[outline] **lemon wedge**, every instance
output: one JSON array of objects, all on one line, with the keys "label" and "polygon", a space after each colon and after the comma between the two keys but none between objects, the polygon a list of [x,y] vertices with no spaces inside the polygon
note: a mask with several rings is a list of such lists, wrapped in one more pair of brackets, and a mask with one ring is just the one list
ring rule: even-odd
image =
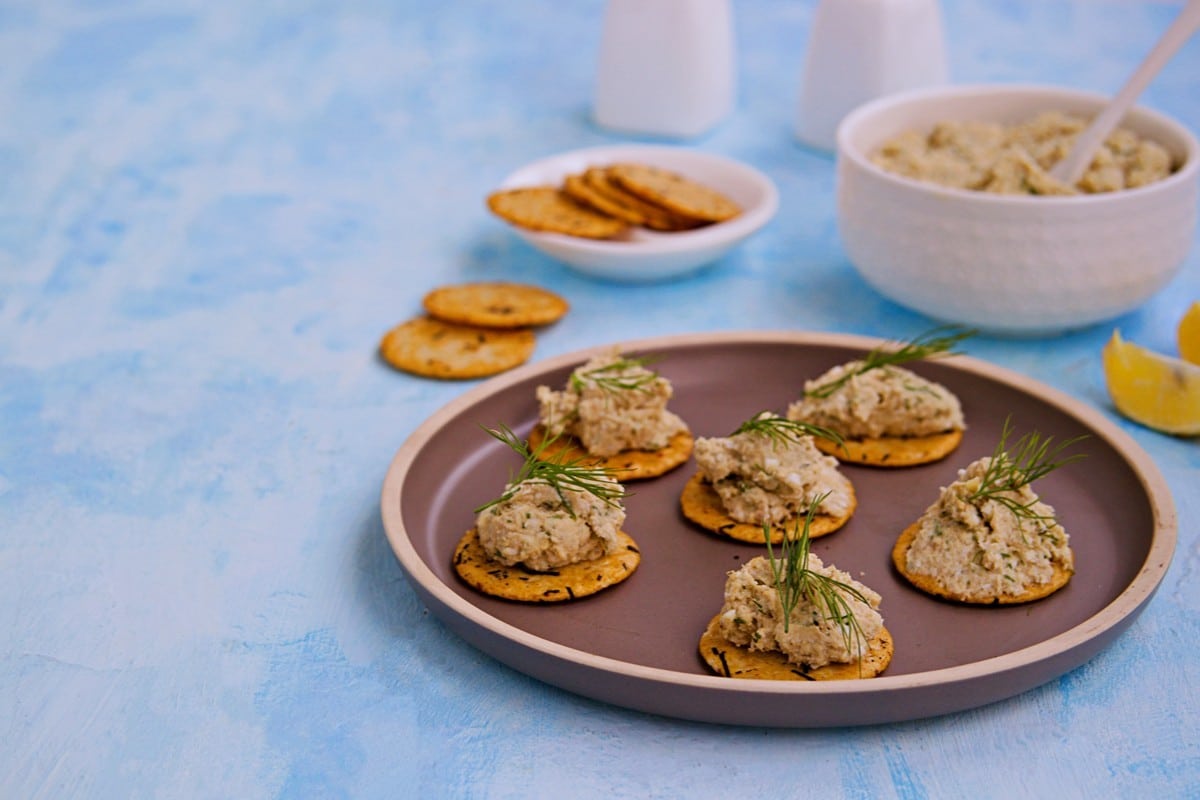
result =
[{"label": "lemon wedge", "polygon": [[1121,339],[1119,331],[1114,330],[1113,336],[1103,349],[1103,363],[1108,391],[1118,411],[1134,421],[1163,432],[1187,436],[1200,434],[1200,366],[1172,357],[1160,354]]},{"label": "lemon wedge", "polygon": [[1200,300],[1192,304],[1179,323],[1177,330],[1177,335],[1179,352],[1182,359],[1193,364],[1200,364]]}]

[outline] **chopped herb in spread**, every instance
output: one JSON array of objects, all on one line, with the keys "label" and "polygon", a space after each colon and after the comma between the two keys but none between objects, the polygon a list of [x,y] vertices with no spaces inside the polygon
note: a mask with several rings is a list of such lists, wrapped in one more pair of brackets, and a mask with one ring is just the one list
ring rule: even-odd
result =
[{"label": "chopped herb in spread", "polygon": [[729,437],[700,438],[696,440],[694,453],[700,476],[718,493],[727,514],[736,521],[757,524],[767,522],[778,523],[801,514],[814,498],[820,496],[820,513],[838,517],[848,514],[853,508],[853,491],[849,480],[839,472],[837,460],[820,452],[815,446],[811,435],[804,433],[810,427],[768,422],[778,416],[759,413]]},{"label": "chopped herb in spread", "polygon": [[937,328],[893,348],[881,347],[871,351],[864,358],[834,367],[816,378],[805,383],[803,396],[789,406],[787,418],[827,428],[850,440],[878,439],[884,437],[920,437],[964,429],[961,403],[947,388],[898,365],[910,362],[953,353],[955,345],[974,333],[953,328]]},{"label": "chopped herb in spread", "polygon": [[752,650],[781,652],[791,662],[815,669],[827,664],[860,661],[870,641],[882,629],[883,621],[877,610],[881,600],[879,595],[832,565],[825,565],[809,548],[809,526],[822,498],[817,497],[809,504],[803,522],[797,521],[795,535],[785,539],[778,559],[769,543],[769,528],[763,530],[768,543],[767,556],[754,558],[739,569],[728,574],[725,590],[725,601],[717,622],[721,633],[732,643]]},{"label": "chopped herb in spread", "polygon": [[522,466],[500,497],[477,508],[476,526],[481,545],[492,559],[509,566],[520,564],[531,570],[542,571],[600,557],[617,546],[619,532],[626,516],[621,501],[625,493],[610,469],[582,464],[579,460],[540,459],[541,450],[532,450],[506,426],[487,432],[523,457]]},{"label": "chopped herb in spread", "polygon": [[805,385],[805,397],[825,398],[831,395],[854,378],[871,370],[925,359],[938,355],[954,354],[954,345],[965,339],[975,335],[975,331],[944,327],[940,327],[919,335],[895,348],[879,347],[869,352],[865,358],[843,368],[840,374],[828,379],[820,378]]},{"label": "chopped herb in spread", "polygon": [[970,602],[986,602],[994,598],[1017,597],[1064,579],[1073,571],[1073,557],[1067,533],[1056,519],[1055,509],[1041,500],[1031,487],[1031,482],[1083,456],[1079,453],[1063,457],[1063,450],[1079,440],[1073,439],[1054,446],[1052,439],[1034,432],[1021,437],[1010,447],[1007,442],[1011,430],[1007,420],[999,442],[992,455],[978,459],[958,472],[958,479],[945,488],[916,524],[911,542],[898,565],[906,575],[927,576],[943,595]]},{"label": "chopped herb in spread", "polygon": [[563,391],[555,391],[546,386],[537,387],[540,421],[550,436],[569,435],[578,440],[590,455],[609,456],[628,450],[654,451],[664,448],[675,434],[688,429],[679,417],[665,408],[673,393],[670,382],[646,366],[652,360],[647,357],[630,358],[614,351],[593,358],[572,373]]}]

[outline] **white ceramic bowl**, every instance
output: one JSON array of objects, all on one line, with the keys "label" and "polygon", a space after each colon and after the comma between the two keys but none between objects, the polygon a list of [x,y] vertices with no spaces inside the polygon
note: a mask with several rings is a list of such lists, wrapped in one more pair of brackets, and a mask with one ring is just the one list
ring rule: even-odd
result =
[{"label": "white ceramic bowl", "polygon": [[1001,334],[1042,335],[1088,326],[1134,309],[1164,286],[1181,267],[1193,243],[1196,222],[1200,143],[1181,123],[1139,106],[1121,124],[1165,146],[1180,167],[1164,181],[1136,189],[1104,194],[1063,197],[1004,196],[942,187],[889,174],[868,160],[882,143],[905,130],[926,130],[943,120],[976,120],[1017,123],[1050,109],[1093,116],[1108,98],[1096,94],[1047,86],[990,85],[943,87],[891,96],[863,105],[846,117],[838,129],[837,196],[839,230],[849,259],[870,285],[895,301],[940,320],[964,324]]},{"label": "white ceramic bowl", "polygon": [[594,240],[553,233],[534,232],[513,226],[513,230],[533,247],[583,273],[605,279],[626,282],[655,282],[683,275],[719,259],[767,223],[778,209],[778,191],[764,174],[743,163],[717,155],[689,149],[648,145],[619,145],[576,150],[545,158],[520,168],[503,180],[501,188],[561,183],[568,174],[622,161],[639,162],[670,169],[724,193],[740,205],[744,211],[732,220],[685,232],[661,233],[642,228],[632,228],[618,239]]}]

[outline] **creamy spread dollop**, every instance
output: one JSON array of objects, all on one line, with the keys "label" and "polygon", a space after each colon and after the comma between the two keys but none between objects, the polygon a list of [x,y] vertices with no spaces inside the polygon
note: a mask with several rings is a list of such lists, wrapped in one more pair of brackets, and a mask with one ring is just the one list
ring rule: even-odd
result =
[{"label": "creamy spread dollop", "polygon": [[[546,482],[527,480],[510,487],[502,499],[478,512],[476,526],[481,545],[492,559],[508,566],[522,565],[531,570],[543,571],[600,557],[614,550],[618,545],[618,534],[626,515],[618,499],[605,500],[589,492],[563,488],[562,495]],[[595,479],[618,485],[615,479],[605,476]]]},{"label": "creamy spread dollop", "polygon": [[1143,186],[1169,176],[1173,169],[1171,156],[1162,146],[1124,129],[1115,130],[1098,150],[1090,166],[1074,187],[1053,178],[1048,171],[1068,154],[1077,136],[1091,121],[1083,117],[1059,112],[1045,112],[1022,124],[1011,126],[979,121],[947,121],[936,124],[928,134],[910,130],[888,141],[871,158],[882,169],[911,178],[956,188],[1002,194],[1057,195],[1110,192]]},{"label": "creamy spread dollop", "polygon": [[908,571],[933,577],[946,591],[965,596],[994,596],[1000,594],[1019,594],[1031,587],[1052,582],[1056,565],[1069,570],[1073,568],[1073,557],[1067,533],[1054,517],[1054,509],[1039,498],[1029,485],[1002,494],[1018,505],[1028,505],[1033,517],[1018,516],[1004,503],[990,498],[972,499],[993,457],[983,457],[960,470],[956,481],[941,489],[940,496],[924,513],[918,522],[919,528],[907,552],[906,561]]},{"label": "creamy spread dollop", "polygon": [[815,669],[830,663],[848,663],[860,660],[870,641],[878,634],[884,623],[878,610],[881,596],[833,565],[824,565],[819,557],[809,552],[807,568],[856,589],[867,602],[863,602],[848,592],[839,591],[855,619],[862,634],[861,643],[853,634],[848,638],[822,601],[801,597],[788,618],[788,630],[784,630],[784,611],[774,584],[769,560],[758,556],[727,575],[724,604],[717,621],[721,634],[732,643],[756,651],[779,651],[791,662]]},{"label": "creamy spread dollop", "polygon": [[[964,423],[960,400],[946,388],[900,366],[883,366],[857,373],[864,361],[854,361],[835,367],[804,384],[805,395],[788,407],[787,418],[827,428],[848,439],[863,439],[884,437],[917,437],[964,429]],[[851,375],[841,386],[826,396],[813,396],[809,394],[847,375]]]},{"label": "creamy spread dollop", "polygon": [[593,358],[572,373],[564,390],[556,391],[544,385],[536,389],[540,421],[550,436],[569,435],[579,440],[590,455],[610,456],[626,450],[659,450],[666,446],[676,433],[687,430],[686,423],[665,407],[674,392],[671,383],[636,359],[629,359],[615,351]]},{"label": "creamy spread dollop", "polygon": [[755,524],[765,522],[778,523],[803,514],[814,499],[824,493],[828,493],[818,506],[817,513],[840,517],[852,510],[852,489],[849,479],[839,472],[837,460],[820,452],[813,443],[811,435],[791,439],[777,438],[754,432],[742,432],[728,437],[698,438],[695,443],[694,454],[699,473],[717,492],[728,515],[736,521]]}]

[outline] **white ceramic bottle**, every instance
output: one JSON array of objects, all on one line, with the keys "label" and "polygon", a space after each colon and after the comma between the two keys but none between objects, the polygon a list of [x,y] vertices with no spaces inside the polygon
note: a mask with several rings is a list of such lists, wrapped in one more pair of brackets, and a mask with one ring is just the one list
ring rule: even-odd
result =
[{"label": "white ceramic bottle", "polygon": [[625,132],[682,138],[698,136],[710,130],[734,108],[736,78],[735,45],[731,0],[609,0],[604,16],[595,88],[594,119],[599,125]]},{"label": "white ceramic bottle", "polygon": [[849,111],[868,100],[906,89],[942,84],[947,81],[947,60],[941,11],[937,0],[820,0],[814,14],[802,74],[796,121],[796,136],[804,143],[822,150],[834,150],[837,125]]}]

